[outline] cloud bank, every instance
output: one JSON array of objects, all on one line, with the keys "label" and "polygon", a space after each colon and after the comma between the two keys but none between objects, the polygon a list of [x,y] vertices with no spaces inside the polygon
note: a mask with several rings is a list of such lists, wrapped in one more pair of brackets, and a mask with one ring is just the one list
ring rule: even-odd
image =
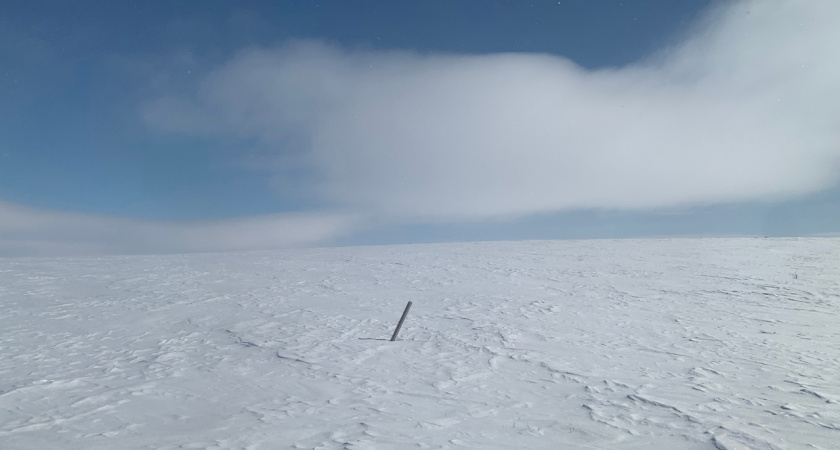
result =
[{"label": "cloud bank", "polygon": [[0,201],[0,255],[184,252],[263,249],[317,244],[373,224],[478,221],[576,209],[640,210],[753,201],[787,200],[835,186],[840,178],[840,40],[840,2],[833,0],[746,0],[721,3],[679,41],[630,66],[587,70],[560,56],[543,54],[501,54],[467,55],[350,50],[316,42],[292,42],[277,48],[251,48],[204,76],[191,92],[176,92],[143,105],[145,122],[158,131],[257,145],[277,158],[277,177],[307,175],[308,198],[316,198],[326,212],[273,215],[212,222],[160,222],[38,210]]},{"label": "cloud bank", "polygon": [[249,49],[205,77],[195,92],[177,94],[148,103],[143,114],[150,125],[166,132],[255,140],[283,157],[293,151],[315,175],[311,188],[322,201],[385,220],[410,221],[474,220],[580,208],[644,209],[683,205],[783,199],[818,191],[836,183],[840,174],[840,59],[835,56],[840,44],[840,3],[833,0],[732,1],[711,12],[684,40],[633,66],[588,71],[559,56],[536,54],[451,55],[346,50],[315,42],[292,43],[276,49]]},{"label": "cloud bank", "polygon": [[0,201],[0,256],[35,256],[152,253],[174,253],[274,249],[315,244],[343,234],[354,228],[357,219],[348,215],[317,213],[280,214],[219,221],[185,222],[145,221],[77,213],[59,212],[31,208]]}]

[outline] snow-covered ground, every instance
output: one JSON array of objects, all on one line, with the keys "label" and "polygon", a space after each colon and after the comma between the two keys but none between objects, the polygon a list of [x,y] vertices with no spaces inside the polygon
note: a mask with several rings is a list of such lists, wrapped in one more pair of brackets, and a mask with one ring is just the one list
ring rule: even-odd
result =
[{"label": "snow-covered ground", "polygon": [[[226,448],[420,448],[827,449],[840,447],[840,239],[698,239],[476,243],[344,248],[273,252],[91,258],[0,259],[0,445],[3,449]],[[408,300],[415,302],[397,342],[388,340]]]}]

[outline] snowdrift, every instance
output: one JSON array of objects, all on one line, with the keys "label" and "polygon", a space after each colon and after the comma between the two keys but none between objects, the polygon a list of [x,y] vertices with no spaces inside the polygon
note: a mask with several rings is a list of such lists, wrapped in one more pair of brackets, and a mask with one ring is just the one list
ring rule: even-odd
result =
[{"label": "snowdrift", "polygon": [[[840,239],[693,239],[472,243],[320,249],[277,252],[50,259],[0,259],[0,445],[5,449],[217,448],[471,448],[774,449],[837,448],[840,416]],[[414,303],[396,343],[388,340],[408,300]]]}]

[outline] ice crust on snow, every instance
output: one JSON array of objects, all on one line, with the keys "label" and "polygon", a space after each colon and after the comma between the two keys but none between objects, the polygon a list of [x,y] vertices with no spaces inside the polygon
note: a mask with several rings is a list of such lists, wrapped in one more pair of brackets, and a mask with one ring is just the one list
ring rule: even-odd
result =
[{"label": "ice crust on snow", "polygon": [[[471,243],[319,249],[272,252],[85,258],[0,258],[0,447],[5,449],[216,448],[538,448],[837,449],[840,422],[840,239],[758,239],[738,238]],[[408,300],[415,302],[396,343],[387,341]]]}]

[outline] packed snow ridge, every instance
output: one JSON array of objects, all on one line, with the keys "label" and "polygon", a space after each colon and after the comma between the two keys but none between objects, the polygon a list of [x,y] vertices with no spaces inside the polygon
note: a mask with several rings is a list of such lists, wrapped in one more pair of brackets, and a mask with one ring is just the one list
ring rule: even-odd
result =
[{"label": "packed snow ridge", "polygon": [[[768,449],[837,449],[840,435],[840,239],[684,239],[470,243],[321,249],[272,252],[90,258],[0,258],[0,447],[5,449],[230,448],[367,448]],[[408,300],[414,303],[397,342],[388,341]]]}]

